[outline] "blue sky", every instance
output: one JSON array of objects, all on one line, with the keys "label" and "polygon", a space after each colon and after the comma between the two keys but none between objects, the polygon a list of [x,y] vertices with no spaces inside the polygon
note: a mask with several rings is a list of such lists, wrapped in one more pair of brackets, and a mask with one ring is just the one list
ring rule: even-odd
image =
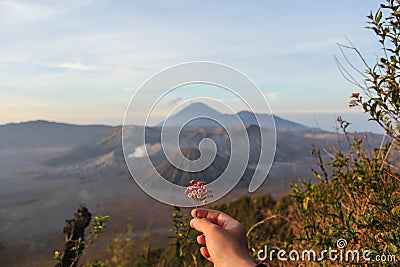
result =
[{"label": "blue sky", "polygon": [[347,1],[193,1],[109,1],[105,0],[61,1],[0,1],[0,124],[37,119],[43,119],[76,123],[103,123],[115,125],[121,124],[126,107],[133,93],[147,78],[169,66],[190,61],[214,61],[229,65],[240,70],[256,82],[268,99],[273,112],[277,115],[311,125],[317,121],[322,128],[331,129],[334,122],[334,114],[342,114],[353,120],[355,130],[374,129],[360,114],[360,110],[348,108],[348,96],[356,89],[344,80],[336,66],[332,56],[339,53],[336,42],[345,43],[347,37],[363,52],[367,59],[373,59],[379,51],[372,33],[365,29],[366,15],[379,6],[379,2],[369,0]]}]

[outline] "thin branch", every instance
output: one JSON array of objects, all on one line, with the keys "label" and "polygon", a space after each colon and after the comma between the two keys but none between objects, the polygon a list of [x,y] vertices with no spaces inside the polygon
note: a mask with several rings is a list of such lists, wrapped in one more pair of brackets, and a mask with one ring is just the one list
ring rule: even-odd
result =
[{"label": "thin branch", "polygon": [[273,215],[271,216],[266,218],[258,222],[251,227],[249,229],[246,234],[246,238],[249,238],[250,235],[253,230],[257,227],[272,219],[274,219],[278,217],[280,215]]}]

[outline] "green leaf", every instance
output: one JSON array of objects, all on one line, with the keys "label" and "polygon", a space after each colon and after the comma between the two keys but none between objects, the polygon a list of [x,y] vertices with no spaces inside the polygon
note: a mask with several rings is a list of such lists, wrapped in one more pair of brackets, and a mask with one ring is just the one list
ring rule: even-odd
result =
[{"label": "green leaf", "polygon": [[389,241],[388,244],[388,248],[390,249],[391,253],[392,253],[396,254],[398,250],[397,246],[392,243]]},{"label": "green leaf", "polygon": [[382,11],[378,11],[378,12],[375,19],[376,24],[380,24],[379,23],[382,17]]},{"label": "green leaf", "polygon": [[310,199],[310,197],[306,197],[303,201],[303,207],[307,212],[308,208],[308,204]]}]

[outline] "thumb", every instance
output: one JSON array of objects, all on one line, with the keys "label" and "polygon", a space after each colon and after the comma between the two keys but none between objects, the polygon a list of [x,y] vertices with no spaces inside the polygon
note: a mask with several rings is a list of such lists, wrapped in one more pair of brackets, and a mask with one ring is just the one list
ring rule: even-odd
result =
[{"label": "thumb", "polygon": [[200,232],[202,232],[205,234],[206,234],[214,228],[218,226],[207,219],[205,218],[201,219],[197,218],[195,218],[190,221],[190,226]]}]

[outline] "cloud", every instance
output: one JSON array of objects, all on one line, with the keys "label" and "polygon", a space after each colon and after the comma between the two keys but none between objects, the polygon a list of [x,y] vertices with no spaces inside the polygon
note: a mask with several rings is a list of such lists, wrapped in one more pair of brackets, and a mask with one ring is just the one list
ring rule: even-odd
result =
[{"label": "cloud", "polygon": [[305,109],[276,109],[275,108],[274,113],[279,114],[360,114],[364,112],[360,109],[342,108],[325,108],[327,109],[321,108],[309,109],[303,108]]},{"label": "cloud", "polygon": [[29,4],[24,3],[17,1],[0,1],[0,22],[4,24],[20,24],[31,23],[50,18],[57,16],[61,10],[55,9],[55,8],[43,5],[29,3]]},{"label": "cloud", "polygon": [[57,68],[68,69],[82,71],[100,71],[105,70],[105,68],[101,66],[95,65],[90,65],[82,63],[79,59],[73,61],[61,63],[44,63],[44,65]]},{"label": "cloud", "polygon": [[133,92],[135,89],[131,87],[125,87],[121,89],[123,90],[121,91],[126,92]]},{"label": "cloud", "polygon": [[8,111],[11,109],[20,109],[29,107],[32,108],[37,108],[46,106],[48,104],[36,101],[34,102],[17,101],[15,102],[0,102],[1,108],[0,110]]},{"label": "cloud", "polygon": [[280,94],[279,92],[268,92],[270,93],[265,93],[265,98],[266,96],[267,100],[273,102],[271,101],[276,101],[278,98]]},{"label": "cloud", "polygon": [[339,43],[344,43],[346,39],[344,37],[338,38],[340,37],[333,37],[331,38],[330,38],[308,42],[304,42],[296,44],[290,48],[289,47],[286,51],[289,53],[295,53],[312,52],[321,51],[329,49],[334,47]]},{"label": "cloud", "polygon": [[41,101],[41,100],[26,98],[28,97],[10,95],[0,94],[0,111],[4,112],[11,109],[15,109],[34,108],[43,108],[49,106],[52,102]]},{"label": "cloud", "polygon": [[81,60],[77,59],[71,61],[57,62],[40,61],[31,59],[28,55],[15,53],[16,54],[0,54],[0,62],[12,63],[23,64],[28,64],[46,67],[75,70],[80,71],[103,71],[107,69],[103,66],[97,65],[93,65],[82,63]]},{"label": "cloud", "polygon": [[147,156],[147,154],[150,156],[154,154],[160,150],[161,146],[161,144],[159,143],[157,143],[153,145],[149,144],[147,144],[140,146],[135,149],[134,153],[128,155],[128,158],[142,158]]},{"label": "cloud", "polygon": [[[62,109],[58,106],[39,109],[24,101],[7,102],[8,107],[25,106],[18,116],[35,117],[41,116],[72,121],[112,121],[119,124],[128,101],[127,96],[134,93],[141,83],[155,73],[169,66],[193,60],[210,60],[230,65],[244,72],[260,85],[274,110],[310,109],[317,103],[321,103],[316,109],[343,107],[339,94],[326,98],[326,92],[346,87],[331,57],[335,43],[342,40],[337,36],[356,36],[363,50],[369,39],[358,30],[363,17],[355,18],[354,12],[340,3],[332,2],[331,5],[342,12],[331,12],[325,8],[321,12],[293,3],[303,10],[285,14],[275,13],[266,17],[262,11],[267,8],[275,11],[277,2],[260,2],[256,5],[229,5],[229,1],[221,1],[216,5],[210,2],[186,2],[188,12],[177,12],[178,1],[162,5],[172,12],[163,12],[157,4],[151,2],[141,5],[128,0],[116,5],[107,0],[55,1],[41,0],[0,0],[0,63],[0,91],[30,96],[30,100],[67,101],[68,105]],[[165,101],[164,111],[179,101],[178,96],[185,98],[193,96],[176,95]],[[247,108],[241,101],[223,99],[229,103],[233,102],[238,111]],[[12,120],[17,118],[15,111],[4,110],[2,116]],[[108,111],[92,113],[93,108],[100,111],[105,107],[105,99],[114,105]],[[152,114],[151,120],[157,123],[165,117],[161,112]],[[83,75],[94,71],[105,71],[98,75]],[[286,34],[293,29],[294,22],[299,30]],[[278,28],[273,23],[278,20],[282,22]],[[144,116],[138,107],[138,117]],[[261,105],[255,112],[263,112]],[[149,98],[156,94],[148,91]],[[237,20],[237,16],[243,16],[243,20]],[[335,20],[339,13],[340,21]]]},{"label": "cloud", "polygon": [[4,54],[6,53],[0,53],[0,62],[6,62],[15,63],[24,62],[28,61],[28,56],[24,54],[14,53],[10,53]]}]

